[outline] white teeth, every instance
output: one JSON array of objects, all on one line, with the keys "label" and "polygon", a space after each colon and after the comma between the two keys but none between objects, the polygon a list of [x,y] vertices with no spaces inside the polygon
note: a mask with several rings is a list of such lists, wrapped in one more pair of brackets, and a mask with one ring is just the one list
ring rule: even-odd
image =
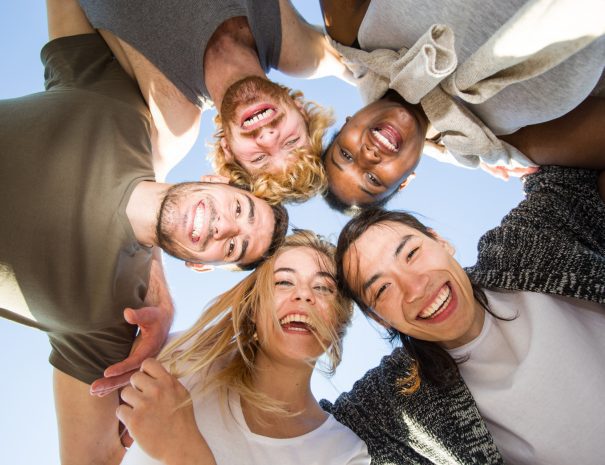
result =
[{"label": "white teeth", "polygon": [[260,113],[258,113],[249,118],[244,121],[243,125],[244,127],[248,127],[258,122],[259,121],[271,116],[275,113],[275,110],[269,108]]},{"label": "white teeth", "polygon": [[203,223],[203,215],[202,206],[200,205],[196,208],[193,224],[193,230],[191,236],[193,240],[198,240],[201,234],[201,230]]},{"label": "white teeth", "polygon": [[[288,324],[292,322],[296,322],[303,323],[311,328],[315,328],[312,324],[311,320],[307,315],[299,314],[290,314],[279,320],[280,325],[284,325]],[[288,329],[293,329],[299,331],[306,331],[301,328],[292,327]]]},{"label": "white teeth", "polygon": [[380,142],[382,144],[391,151],[394,152],[396,151],[396,146],[394,145],[384,136],[382,134],[379,130],[373,129],[372,128],[372,132],[374,135]]},{"label": "white teeth", "polygon": [[432,303],[418,315],[419,318],[426,319],[433,318],[439,314],[446,308],[449,303],[451,299],[451,290],[448,285],[444,285],[440,292]]}]

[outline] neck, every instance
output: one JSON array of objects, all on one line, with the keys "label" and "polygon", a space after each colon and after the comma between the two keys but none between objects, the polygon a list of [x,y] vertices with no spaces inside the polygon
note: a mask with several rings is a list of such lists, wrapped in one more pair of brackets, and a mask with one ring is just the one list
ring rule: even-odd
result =
[{"label": "neck", "polygon": [[251,405],[242,400],[242,409],[248,426],[254,433],[277,438],[284,438],[300,436],[319,427],[325,420],[327,415],[321,408],[312,393],[310,384],[313,367],[306,365],[288,365],[270,360],[259,353],[255,362],[255,371],[253,384],[256,391],[279,402],[288,412],[296,415],[287,416],[266,412]]},{"label": "neck", "polygon": [[126,213],[134,232],[136,239],[140,244],[148,246],[157,246],[156,229],[161,204],[167,191],[171,185],[149,181],[142,181],[135,187],[127,204]]},{"label": "neck", "polygon": [[220,26],[209,41],[204,57],[204,80],[210,96],[219,112],[225,94],[228,88],[236,82],[248,76],[258,76],[266,79],[266,75],[261,67],[256,48],[255,42],[247,22],[246,18],[236,17],[228,20]]},{"label": "neck", "polygon": [[475,299],[473,299],[474,308],[473,309],[473,319],[468,329],[465,333],[455,340],[442,342],[442,346],[447,349],[455,349],[472,341],[479,336],[483,328],[485,317],[485,308]]}]

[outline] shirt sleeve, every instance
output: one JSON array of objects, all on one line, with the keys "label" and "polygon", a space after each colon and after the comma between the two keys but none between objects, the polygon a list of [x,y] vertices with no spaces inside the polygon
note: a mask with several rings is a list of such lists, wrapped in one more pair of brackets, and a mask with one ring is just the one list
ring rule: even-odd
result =
[{"label": "shirt sleeve", "polygon": [[87,384],[91,384],[95,380],[101,378],[105,369],[109,366],[125,359],[129,354],[137,331],[136,326],[130,325],[125,322],[123,324],[84,333],[50,333],[49,338],[52,349],[49,361],[55,368]]}]

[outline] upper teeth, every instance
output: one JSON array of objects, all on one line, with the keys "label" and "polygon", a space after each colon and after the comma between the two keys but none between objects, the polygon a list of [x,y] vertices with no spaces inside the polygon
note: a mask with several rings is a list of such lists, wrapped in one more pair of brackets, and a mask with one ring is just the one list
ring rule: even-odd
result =
[{"label": "upper teeth", "polygon": [[272,115],[276,111],[268,107],[268,109],[256,114],[249,118],[244,121],[243,126],[246,127],[250,126],[261,120],[262,120]]},{"label": "upper teeth", "polygon": [[280,325],[284,325],[293,322],[298,322],[303,323],[312,328],[313,328],[313,325],[311,320],[307,315],[299,314],[290,314],[279,320]]},{"label": "upper teeth", "polygon": [[372,132],[379,142],[391,151],[396,151],[396,146],[391,143],[380,131],[376,129],[372,129]]},{"label": "upper teeth", "polygon": [[421,318],[426,319],[431,318],[436,316],[444,310],[449,302],[451,298],[451,290],[448,285],[444,285],[440,292],[432,303],[418,315]]},{"label": "upper teeth", "polygon": [[201,234],[201,230],[203,223],[203,216],[202,205],[200,204],[196,209],[194,218],[193,223],[193,228],[191,236],[193,240],[199,239]]}]

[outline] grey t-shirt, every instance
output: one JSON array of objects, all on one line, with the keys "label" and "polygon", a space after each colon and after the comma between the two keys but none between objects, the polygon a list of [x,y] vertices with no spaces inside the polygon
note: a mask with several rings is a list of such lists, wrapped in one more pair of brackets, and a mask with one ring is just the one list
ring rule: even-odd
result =
[{"label": "grey t-shirt", "polygon": [[56,368],[86,383],[100,377],[107,366],[122,360],[129,354],[137,329],[123,319],[124,307],[142,307],[147,291],[152,250],[138,244],[124,209],[137,182],[153,179],[150,136],[150,115],[136,84],[121,68],[99,34],[89,34],[62,38],[48,43],[42,50],[42,59],[45,65],[46,91],[0,102],[0,293],[0,316],[47,331],[52,347],[50,361]]},{"label": "grey t-shirt", "polygon": [[[486,2],[481,0],[372,0],[358,32],[358,38],[361,48],[369,51],[381,48],[397,50],[403,47],[410,48],[432,24],[438,23],[450,26],[455,36],[455,46],[459,64],[464,62],[525,4],[527,0],[509,0],[502,2]],[[525,126],[544,122],[560,117],[573,109],[595,90],[603,86],[602,76],[605,63],[605,37],[601,37],[565,61],[539,76],[509,86],[485,102],[477,105],[465,104],[497,135],[510,134]]]},{"label": "grey t-shirt", "polygon": [[152,63],[193,103],[203,108],[209,101],[209,94],[204,81],[203,59],[207,45],[216,29],[227,20],[236,17],[246,17],[255,41],[261,67],[267,72],[278,65],[281,47],[281,20],[278,0],[183,0],[177,1],[155,0],[80,0],[81,5],[94,28],[108,30],[140,52]]}]

